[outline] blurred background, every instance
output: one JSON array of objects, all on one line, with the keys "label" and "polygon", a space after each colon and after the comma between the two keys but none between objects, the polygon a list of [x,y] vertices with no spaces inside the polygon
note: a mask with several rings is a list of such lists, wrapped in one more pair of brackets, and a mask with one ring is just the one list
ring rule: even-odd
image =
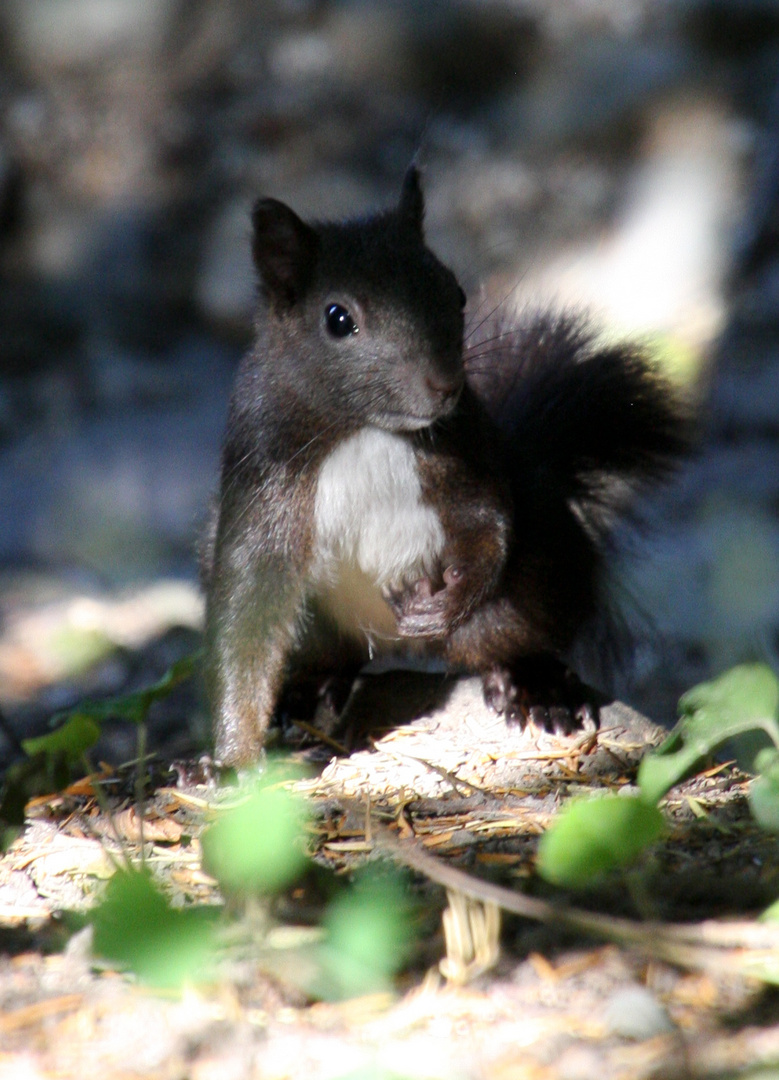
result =
[{"label": "blurred background", "polygon": [[[678,693],[745,657],[777,660],[779,626],[779,3],[774,0],[135,0],[5,0],[0,11],[0,695],[7,759],[16,736],[40,729],[54,710],[147,682],[196,645],[202,612],[194,552],[198,527],[216,483],[218,451],[232,372],[249,338],[254,289],[249,253],[248,209],[260,193],[283,198],[303,216],[342,217],[394,202],[407,164],[417,155],[425,173],[428,242],[459,275],[473,306],[552,304],[589,308],[608,331],[651,338],[671,373],[705,404],[706,438],[697,460],[645,511],[652,526],[614,570],[635,599],[629,608],[641,645],[614,689],[658,719],[672,721]],[[206,722],[197,695],[189,689],[159,712],[156,735],[172,753],[205,740]]]}]

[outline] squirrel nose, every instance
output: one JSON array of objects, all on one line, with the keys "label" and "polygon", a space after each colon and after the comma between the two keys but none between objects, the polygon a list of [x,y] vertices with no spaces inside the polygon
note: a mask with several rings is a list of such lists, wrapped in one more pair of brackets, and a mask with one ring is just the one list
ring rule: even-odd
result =
[{"label": "squirrel nose", "polygon": [[429,390],[436,396],[441,398],[443,403],[447,403],[458,396],[462,388],[463,382],[462,378],[450,379],[438,377],[432,377],[428,375],[425,379],[426,384]]}]

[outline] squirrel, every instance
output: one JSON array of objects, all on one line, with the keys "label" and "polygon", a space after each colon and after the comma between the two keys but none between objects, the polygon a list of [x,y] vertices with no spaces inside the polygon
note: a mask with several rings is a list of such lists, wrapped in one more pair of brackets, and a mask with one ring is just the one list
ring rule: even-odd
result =
[{"label": "squirrel", "polygon": [[[642,349],[631,344],[602,345],[579,317],[539,313],[509,325],[492,315],[465,331],[466,297],[455,276],[426,246],[423,231],[424,201],[418,169],[410,167],[396,208],[344,223],[305,223],[284,203],[265,197],[254,204],[252,252],[261,290],[254,344],[238,368],[223,444],[220,493],[202,550],[201,567],[206,594],[206,682],[213,712],[216,756],[223,764],[242,768],[261,758],[267,729],[288,680],[356,672],[371,656],[411,652],[481,676],[487,705],[510,721],[525,724],[534,690],[566,671],[562,658],[598,607],[608,538],[624,509],[622,495],[665,476],[688,446],[685,411]],[[545,722],[570,730],[571,702],[553,692],[539,714]]]}]

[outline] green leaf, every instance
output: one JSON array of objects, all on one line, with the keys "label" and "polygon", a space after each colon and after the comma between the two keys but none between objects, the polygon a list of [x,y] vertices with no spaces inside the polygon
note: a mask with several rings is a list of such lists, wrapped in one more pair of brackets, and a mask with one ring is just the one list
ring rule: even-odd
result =
[{"label": "green leaf", "polygon": [[774,747],[763,747],[756,755],[754,759],[754,773],[769,773],[779,767],[779,751]]},{"label": "green leaf", "polygon": [[[200,652],[182,658],[171,666],[159,680],[148,687],[130,694],[107,699],[102,701],[82,703],[76,712],[98,722],[108,719],[122,719],[139,725],[145,722],[152,704],[167,697],[176,687],[193,675],[200,657]],[[73,715],[70,713],[63,713],[55,716],[54,721]]]},{"label": "green leaf", "polygon": [[278,773],[272,770],[241,803],[227,811],[202,835],[203,864],[226,890],[270,894],[278,892],[294,881],[302,872],[307,860],[304,850],[303,830],[307,814],[303,799],[279,784]]},{"label": "green leaf", "polygon": [[39,754],[44,754],[50,757],[61,755],[69,765],[79,762],[86,751],[96,744],[100,735],[100,728],[91,715],[85,712],[73,711],[66,722],[49,734],[23,741],[22,746],[26,754],[31,758]]},{"label": "green leaf", "polygon": [[772,832],[779,832],[779,773],[773,770],[770,774],[759,776],[751,783],[748,795],[749,803],[752,814],[761,827]]},{"label": "green leaf", "polygon": [[645,798],[655,803],[675,784],[682,780],[704,759],[731,737],[756,729],[763,729],[779,747],[779,681],[768,666],[761,664],[737,666],[717,679],[694,687],[680,699],[679,706],[682,717],[666,741],[656,750],[646,755],[639,768],[638,783]]},{"label": "green leaf", "polygon": [[321,976],[320,997],[349,997],[387,989],[391,978],[405,961],[414,942],[409,927],[413,915],[405,876],[390,866],[372,866],[362,871],[353,887],[342,892],[329,905],[324,920],[328,940],[321,951]]},{"label": "green leaf", "polygon": [[177,986],[188,980],[207,978],[214,944],[214,908],[174,909],[155,887],[146,871],[118,870],[110,880],[103,900],[93,911],[90,918],[93,928],[93,950],[98,955],[122,968],[132,970],[141,980],[156,986]]},{"label": "green leaf", "polygon": [[779,832],[779,752],[773,748],[765,748],[758,754],[756,761],[761,773],[750,785],[748,797],[752,815],[763,828],[772,832]]},{"label": "green leaf", "polygon": [[606,795],[601,797],[575,799],[562,809],[542,838],[539,846],[537,867],[540,874],[554,884],[573,888],[584,887],[603,874],[631,863],[641,851],[660,836],[664,823],[660,810],[639,796]]},{"label": "green leaf", "polygon": [[11,844],[25,822],[25,807],[32,797],[62,790],[71,780],[71,768],[98,739],[101,730],[91,719],[79,714],[73,714],[67,723],[50,734],[23,741],[22,746],[28,756],[6,769],[0,795],[0,849],[5,850]]},{"label": "green leaf", "polygon": [[700,684],[689,691],[680,699],[679,706],[682,713],[690,716],[705,713],[717,724],[727,728],[726,737],[735,731],[745,730],[749,727],[766,727],[766,720],[773,720],[772,729],[779,743],[779,734],[775,723],[779,709],[779,682],[770,667],[764,664],[744,664],[731,669],[717,679]]},{"label": "green leaf", "polygon": [[[741,968],[742,973],[745,978],[754,978],[775,986],[779,984],[779,958],[775,950],[762,950],[752,957],[748,954],[743,958]],[[757,1074],[749,1073],[753,1080],[771,1080],[776,1076],[776,1072],[772,1070],[768,1072],[761,1072]]]},{"label": "green leaf", "polygon": [[158,682],[140,692],[100,702],[83,703],[74,710],[57,714],[52,719],[53,730],[46,735],[22,741],[22,746],[28,757],[6,770],[0,795],[0,849],[8,846],[24,822],[24,807],[31,797],[60,790],[70,782],[72,768],[83,760],[84,754],[96,744],[100,735],[100,724],[104,719],[117,717],[140,723],[145,720],[152,703],[168,695],[174,688],[193,674],[199,657],[197,653],[183,658],[172,666]]}]

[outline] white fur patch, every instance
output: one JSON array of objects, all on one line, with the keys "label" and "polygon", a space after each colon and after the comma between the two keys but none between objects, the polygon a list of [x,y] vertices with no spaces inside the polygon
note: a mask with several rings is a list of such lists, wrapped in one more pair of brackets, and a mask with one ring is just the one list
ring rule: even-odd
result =
[{"label": "white fur patch", "polygon": [[367,428],[340,444],[322,464],[315,499],[316,557],[314,569],[316,591],[344,630],[391,634],[395,622],[379,591],[383,584],[420,575],[432,566],[444,547],[444,532],[437,512],[424,504],[414,451],[404,438],[375,428]]}]

